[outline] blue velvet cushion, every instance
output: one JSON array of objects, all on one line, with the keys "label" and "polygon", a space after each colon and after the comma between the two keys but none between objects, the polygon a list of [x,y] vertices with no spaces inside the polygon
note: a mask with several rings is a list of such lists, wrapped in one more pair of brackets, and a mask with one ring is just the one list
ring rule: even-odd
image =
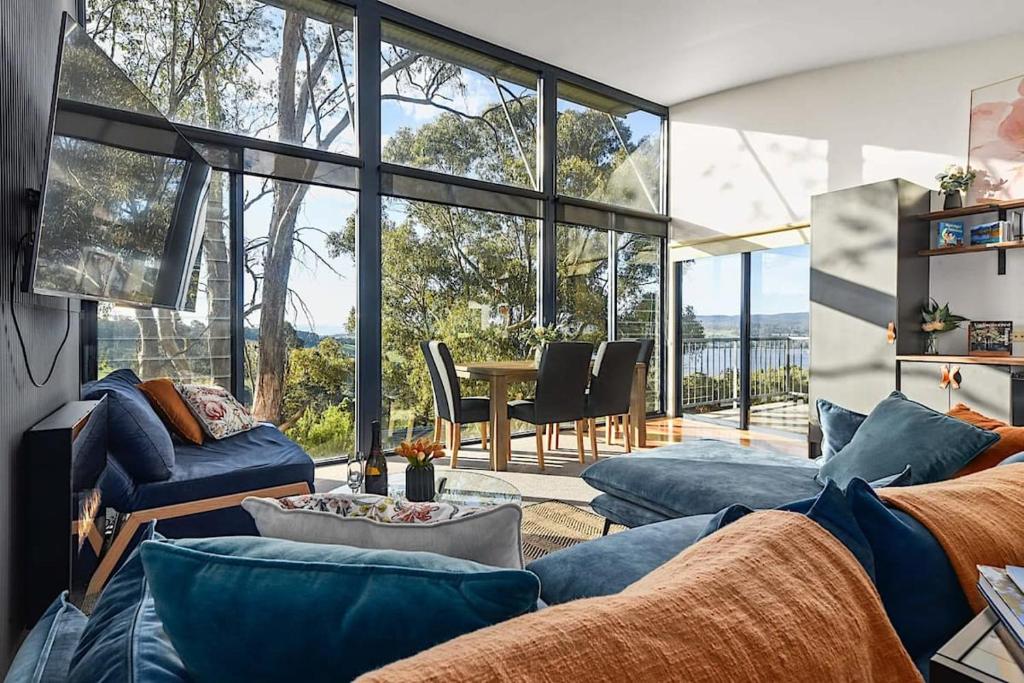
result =
[{"label": "blue velvet cushion", "polygon": [[[150,593],[141,558],[137,549],[110,580],[97,602],[77,648],[68,679],[69,683],[175,683],[188,680],[185,668],[166,635],[156,614],[153,597]],[[151,523],[142,529],[143,540],[160,537],[154,531],[155,523]]]},{"label": "blue velvet cushion", "polygon": [[1009,456],[998,464],[1005,465],[1012,464],[1020,462],[1024,462],[1024,452]]},{"label": "blue velvet cushion", "polygon": [[821,466],[818,476],[820,482],[831,479],[844,488],[853,478],[872,480],[889,476],[911,466],[911,484],[922,484],[948,479],[999,438],[996,433],[975,427],[965,422],[945,415],[908,399],[903,394],[895,391],[874,408],[845,447]]},{"label": "blue velvet cushion", "polygon": [[140,549],[159,617],[191,675],[200,683],[266,680],[344,681],[457,636],[535,610],[540,590],[538,578],[528,571],[499,569],[430,553],[377,550],[249,537],[144,542]]},{"label": "blue velvet cushion", "polygon": [[175,464],[173,444],[169,432],[144,395],[137,387],[139,379],[131,370],[121,369],[113,372],[102,379],[86,385],[83,389],[83,398],[91,401],[107,395],[108,438],[110,453],[137,482],[149,482],[167,480],[171,475]]},{"label": "blue velvet cushion", "polygon": [[846,499],[859,527],[870,546],[873,563],[873,578],[889,618],[906,649],[926,678],[929,660],[939,648],[957,633],[973,616],[953,568],[941,546],[928,529],[910,515],[887,507],[870,487],[861,480],[853,480],[846,490]]},{"label": "blue velvet cushion", "polygon": [[824,399],[817,399],[816,406],[823,438],[821,446],[824,459],[826,461],[837,453],[851,441],[855,433],[867,417],[866,415],[847,409]]},{"label": "blue velvet cushion", "polygon": [[541,598],[549,605],[558,604],[581,598],[615,594],[674,557],[693,543],[695,537],[707,523],[709,515],[697,515],[650,524],[575,545],[571,547],[545,556],[527,565],[527,569],[538,575],[541,582]]},{"label": "blue velvet cushion", "polygon": [[[830,481],[817,496],[787,504],[777,509],[803,514],[823,527],[844,544],[855,556],[869,574],[873,571],[870,550],[866,539],[857,526],[841,489]],[[693,542],[698,542],[723,527],[752,512],[751,508],[741,505],[732,505],[715,514]]]},{"label": "blue velvet cushion", "polygon": [[[817,497],[789,504],[779,509],[805,514],[825,528],[851,551],[876,586],[887,614],[908,653],[927,680],[928,663],[933,654],[973,617],[953,569],[942,547],[926,527],[909,515],[887,507],[878,497],[871,485],[855,478],[843,493],[831,480]],[[704,531],[694,542],[749,512],[741,506],[733,506],[713,517]]]},{"label": "blue velvet cushion", "polygon": [[67,602],[67,592],[63,592],[51,605],[32,629],[19,649],[5,677],[5,683],[47,683],[65,680],[74,651],[88,619],[73,605]]}]

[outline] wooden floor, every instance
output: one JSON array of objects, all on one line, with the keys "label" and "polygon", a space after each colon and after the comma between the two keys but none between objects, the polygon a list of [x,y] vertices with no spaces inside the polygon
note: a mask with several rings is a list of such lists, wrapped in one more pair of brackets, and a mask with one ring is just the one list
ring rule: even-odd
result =
[{"label": "wooden floor", "polygon": [[[560,436],[559,448],[545,453],[545,470],[540,472],[535,453],[535,437],[530,435],[513,439],[511,460],[507,471],[490,473],[511,483],[521,491],[526,502],[537,502],[545,500],[561,500],[577,504],[586,504],[599,493],[585,483],[578,475],[594,461],[589,453],[583,466],[578,462],[575,435],[571,429],[564,429]],[[648,421],[648,449],[695,439],[712,438],[798,457],[806,457],[806,441],[795,435],[739,430],[726,426],[685,418],[662,418]],[[462,446],[459,453],[459,469],[489,471],[488,456],[479,444]],[[321,491],[342,486],[345,478],[345,465],[318,467],[316,488]],[[603,428],[599,427],[599,457],[627,457],[620,439],[612,445],[607,445]],[[389,471],[401,472],[405,466],[396,458],[389,458]],[[438,462],[438,468],[449,469],[449,458]],[[634,449],[634,454],[643,453],[643,449]]]}]

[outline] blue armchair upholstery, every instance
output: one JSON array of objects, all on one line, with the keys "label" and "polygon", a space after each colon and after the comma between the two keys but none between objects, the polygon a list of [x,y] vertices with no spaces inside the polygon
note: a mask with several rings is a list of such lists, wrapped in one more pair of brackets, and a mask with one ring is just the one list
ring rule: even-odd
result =
[{"label": "blue armchair upholstery", "polygon": [[[131,410],[108,410],[108,458],[98,483],[105,505],[125,515],[125,519],[90,583],[89,592],[96,593],[130,549],[139,526],[156,519],[160,533],[171,538],[258,534],[251,517],[239,507],[242,499],[250,495],[277,497],[311,492],[315,474],[312,458],[274,426],[265,424],[221,440],[210,439],[200,446],[172,440],[166,427],[136,386],[141,380],[129,370],[119,370],[83,388],[83,396],[116,399]],[[151,471],[157,463],[166,467],[166,475],[156,480]],[[158,456],[154,445],[166,442],[172,452]],[[116,436],[131,431],[132,441]]]}]

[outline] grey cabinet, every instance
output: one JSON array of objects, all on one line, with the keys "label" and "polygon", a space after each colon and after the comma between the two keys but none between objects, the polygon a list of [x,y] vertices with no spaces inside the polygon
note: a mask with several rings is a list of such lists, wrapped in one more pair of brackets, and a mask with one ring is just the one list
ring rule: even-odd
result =
[{"label": "grey cabinet", "polygon": [[[955,362],[951,360],[933,361],[900,361],[899,366],[900,390],[910,398],[932,408],[945,412],[958,403],[963,403],[972,409],[989,416],[1014,425],[1024,425],[1024,368],[1015,366],[987,365]],[[942,388],[943,370],[948,374],[950,381]]]},{"label": "grey cabinet", "polygon": [[[928,259],[917,256],[918,250],[929,248],[929,235],[918,216],[929,210],[929,190],[904,180],[897,179],[822,194],[812,198],[812,236],[810,290],[810,405],[822,397],[859,412],[869,412],[878,401],[896,387],[897,354],[920,353],[922,341],[919,329],[920,309],[928,294]],[[887,335],[891,324],[896,338]]]},{"label": "grey cabinet", "polygon": [[940,412],[947,412],[950,407],[950,391],[949,386],[942,387],[942,368],[947,366],[941,363],[921,362],[900,362],[899,388],[909,398]]}]

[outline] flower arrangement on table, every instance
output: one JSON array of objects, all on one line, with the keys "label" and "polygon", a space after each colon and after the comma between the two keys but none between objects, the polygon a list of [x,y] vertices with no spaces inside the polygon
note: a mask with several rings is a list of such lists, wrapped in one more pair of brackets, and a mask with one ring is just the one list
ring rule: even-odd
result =
[{"label": "flower arrangement on table", "polygon": [[431,464],[434,460],[445,457],[445,450],[443,444],[439,443],[427,438],[422,438],[410,443],[403,440],[396,449],[397,454],[407,459],[409,467],[418,468],[424,468]]},{"label": "flower arrangement on table", "polygon": [[944,208],[949,209],[962,207],[962,198],[977,176],[977,172],[954,164],[949,166],[935,177],[939,182],[941,193],[947,197]]},{"label": "flower arrangement on table", "polygon": [[968,318],[950,313],[948,302],[941,307],[934,299],[929,299],[928,303],[921,309],[923,321],[921,327],[922,331],[926,333],[926,343],[925,354],[932,355],[938,354],[937,343],[937,335],[957,329]]},{"label": "flower arrangement on table", "polygon": [[417,502],[432,501],[436,494],[433,462],[445,456],[445,450],[442,444],[427,438],[422,438],[411,443],[404,441],[399,444],[396,453],[407,460],[408,464],[406,470],[405,497],[410,501]]}]

